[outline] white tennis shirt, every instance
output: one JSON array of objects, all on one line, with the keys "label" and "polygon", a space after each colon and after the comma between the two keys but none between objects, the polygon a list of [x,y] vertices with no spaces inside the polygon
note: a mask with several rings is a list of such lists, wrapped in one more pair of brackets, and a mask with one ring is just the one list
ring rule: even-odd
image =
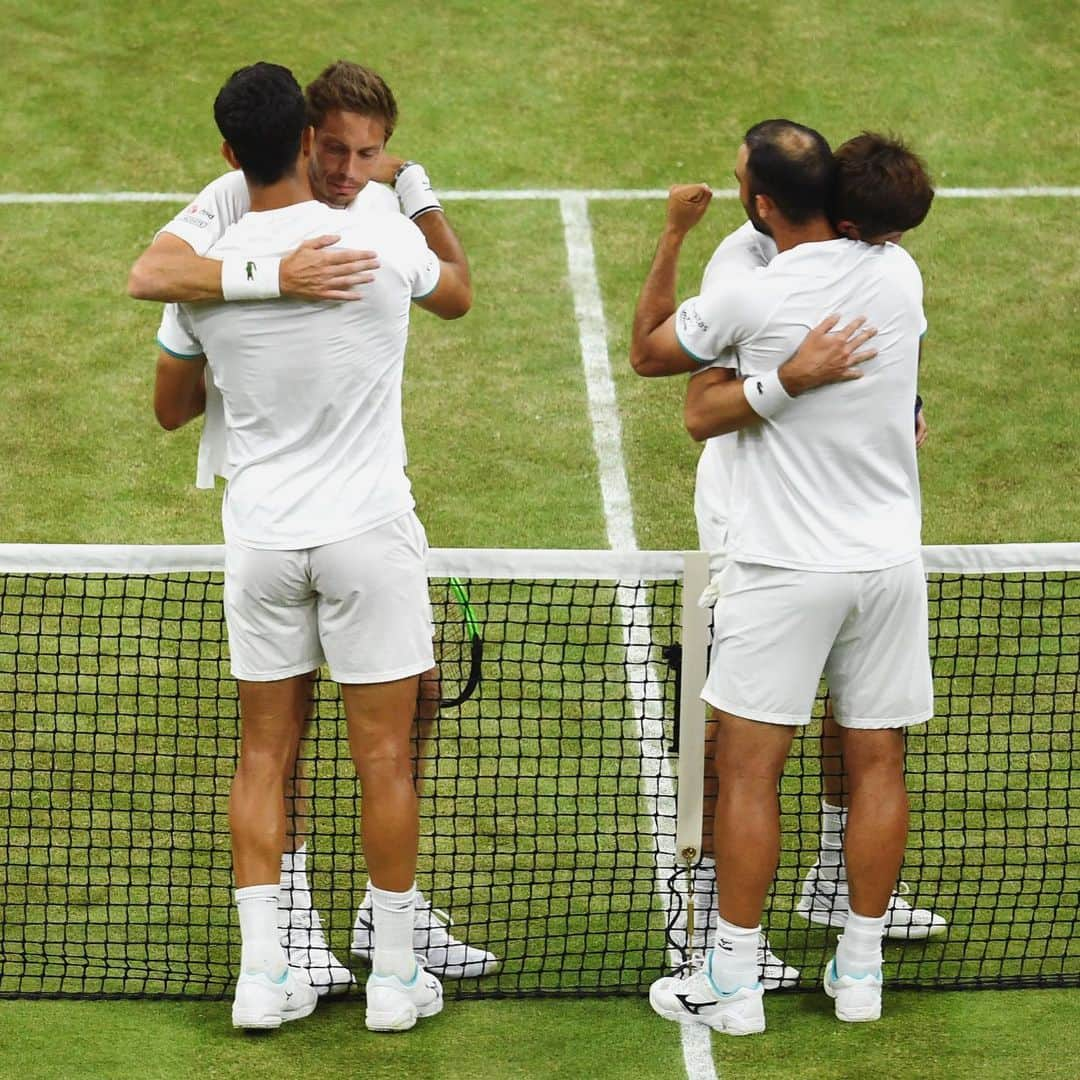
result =
[{"label": "white tennis shirt", "polygon": [[[243,173],[237,168],[208,183],[189,205],[159,231],[174,234],[187,243],[197,255],[205,255],[221,238],[227,228],[241,219],[251,208],[251,196]],[[199,458],[195,473],[195,487],[213,489],[215,476],[228,477],[225,455],[225,414],[218,388],[214,385],[213,372],[208,372],[206,382],[206,411],[199,440]],[[351,212],[360,212],[380,208],[395,214],[399,212],[397,197],[391,188],[369,181],[345,209]],[[401,453],[406,453],[402,443]]]},{"label": "white tennis shirt", "polygon": [[[726,550],[726,538],[731,488],[731,475],[737,443],[737,432],[707,439],[698,460],[695,483],[694,505],[700,547],[714,553]],[[767,265],[777,253],[775,240],[757,231],[748,220],[723,240],[714,252],[703,273],[701,293],[719,286],[726,275],[737,275]],[[716,366],[737,367],[737,355],[734,349],[727,349],[717,361]]]},{"label": "white tennis shirt", "polygon": [[863,314],[879,331],[873,342],[879,356],[862,366],[863,378],[812,390],[795,399],[778,415],[738,432],[731,474],[727,546],[730,556],[738,561],[810,570],[842,572],[879,569],[904,562],[920,554],[921,512],[912,415],[918,372],[919,339],[925,328],[922,281],[916,264],[902,248],[840,239],[800,245],[776,256],[767,267],[726,275],[678,307],[675,330],[684,348],[703,362],[714,363],[728,348],[737,350],[740,372],[749,378],[776,368],[793,355],[810,329],[829,314],[838,313],[844,321]]},{"label": "white tennis shirt", "polygon": [[402,460],[401,386],[411,302],[433,291],[439,280],[439,262],[416,225],[395,211],[344,211],[310,201],[277,210],[247,213],[206,252],[214,259],[237,254],[249,259],[285,255],[307,239],[329,233],[339,234],[342,246],[376,251],[381,265],[360,302],[311,302],[295,300],[167,305],[159,334],[159,345],[176,356],[205,355],[225,406],[227,487],[222,509],[225,538],[263,549],[303,549],[342,540],[375,527],[411,509],[414,504]]}]

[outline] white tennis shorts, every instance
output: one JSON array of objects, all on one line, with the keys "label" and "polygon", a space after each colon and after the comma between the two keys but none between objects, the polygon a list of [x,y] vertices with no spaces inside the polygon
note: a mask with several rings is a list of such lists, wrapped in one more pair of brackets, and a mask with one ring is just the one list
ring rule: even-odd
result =
[{"label": "white tennis shorts", "polygon": [[926,722],[933,714],[933,690],[928,643],[927,587],[920,557],[901,565],[877,571],[845,573],[812,572],[733,562],[724,573],[723,594],[717,604],[710,671],[701,697],[719,710],[756,721],[790,725],[807,725],[821,676],[825,674],[837,723],[848,728],[893,728]]},{"label": "white tennis shorts", "polygon": [[420,674],[434,666],[432,616],[426,572],[427,537],[416,515],[410,512],[344,541],[304,550],[272,550],[251,548],[235,542],[226,544],[224,605],[229,638],[232,675],[241,680],[270,681],[298,675],[328,664],[331,678],[340,683],[380,683]]}]

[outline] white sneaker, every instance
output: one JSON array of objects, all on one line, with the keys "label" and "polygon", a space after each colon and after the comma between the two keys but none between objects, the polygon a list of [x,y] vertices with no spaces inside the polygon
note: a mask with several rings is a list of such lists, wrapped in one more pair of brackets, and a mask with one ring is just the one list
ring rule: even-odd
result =
[{"label": "white sneaker", "polygon": [[760,932],[758,937],[757,956],[760,982],[765,991],[797,986],[799,978],[799,970],[787,964],[772,952],[767,938],[764,932]]},{"label": "white sneaker", "polygon": [[835,1003],[835,1016],[843,1022],[869,1022],[879,1020],[881,1012],[883,979],[880,971],[859,977],[847,976],[839,977],[834,956],[826,966],[823,979],[825,992]]},{"label": "white sneaker", "polygon": [[[434,908],[417,889],[415,905],[413,944],[414,951],[424,962],[426,968],[441,977],[451,979],[471,978],[493,973],[497,969],[499,961],[494,954],[472,946],[455,938],[449,931],[452,921],[446,912]],[[374,954],[374,921],[370,894],[365,894],[355,920],[350,951],[353,956],[371,962]]]},{"label": "white sneaker", "polygon": [[[842,929],[846,924],[849,911],[849,897],[846,879],[835,881],[823,876],[816,862],[803,882],[801,895],[795,910],[811,923]],[[902,880],[892,895],[886,913],[884,936],[892,939],[919,940],[943,933],[947,928],[946,920],[931,910],[914,907],[904,898],[910,894],[910,887]]]},{"label": "white sneaker", "polygon": [[234,1028],[251,1029],[276,1029],[283,1023],[305,1017],[315,1010],[319,996],[301,973],[288,966],[280,979],[275,980],[265,972],[242,972],[237,982],[232,1010],[232,1023]]},{"label": "white sneaker", "polygon": [[443,1009],[443,990],[438,978],[426,971],[423,964],[418,961],[412,980],[405,982],[395,975],[384,976],[371,973],[366,984],[366,1009],[365,1024],[369,1031],[402,1031],[412,1029],[418,1019],[437,1015]]},{"label": "white sneaker", "polygon": [[766,1028],[763,1004],[764,989],[760,983],[753,987],[741,987],[728,995],[719,991],[709,975],[708,966],[712,949],[703,956],[695,956],[671,976],[658,979],[650,987],[649,998],[652,1009],[664,1018],[686,1024],[701,1024],[728,1035],[744,1035],[763,1032]]},{"label": "white sneaker", "polygon": [[355,977],[336,957],[329,948],[318,911],[312,907],[279,907],[278,918],[280,941],[290,965],[303,971],[319,995],[346,993],[356,982]]}]

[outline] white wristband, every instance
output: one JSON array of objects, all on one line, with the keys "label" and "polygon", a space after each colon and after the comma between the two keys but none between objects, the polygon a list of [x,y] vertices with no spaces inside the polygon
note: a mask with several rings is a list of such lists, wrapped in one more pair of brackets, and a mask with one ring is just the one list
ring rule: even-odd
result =
[{"label": "white wristband", "polygon": [[794,398],[787,393],[780,380],[778,368],[763,374],[749,376],[743,380],[743,391],[749,405],[761,418],[771,418],[784,409]]},{"label": "white wristband", "polygon": [[402,212],[412,220],[428,212],[442,209],[441,203],[433,192],[429,178],[423,166],[415,162],[405,162],[398,171],[394,180],[394,187]]},{"label": "white wristband", "polygon": [[253,259],[242,256],[229,256],[222,261],[221,282],[223,296],[226,301],[260,300],[278,298],[280,294],[279,277],[280,257],[261,257]]}]

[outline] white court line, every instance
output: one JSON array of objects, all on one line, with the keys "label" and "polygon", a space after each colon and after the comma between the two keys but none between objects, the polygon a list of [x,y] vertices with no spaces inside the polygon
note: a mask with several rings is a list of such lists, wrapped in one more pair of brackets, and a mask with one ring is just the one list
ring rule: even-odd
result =
[{"label": "white court line", "polygon": [[[559,201],[566,243],[570,284],[574,301],[608,540],[614,550],[636,550],[637,544],[628,481],[621,445],[621,427],[610,366],[605,320],[585,193],[565,193]],[[656,825],[661,814],[674,821],[676,807],[674,778],[664,744],[662,692],[649,692],[662,684],[649,660],[652,633],[644,606],[635,603],[635,585],[626,582],[616,590],[619,610],[633,613],[623,625],[628,693],[634,705],[642,764],[641,782],[643,795],[656,806],[652,816],[657,890],[667,923],[669,916],[666,864],[674,864],[674,836],[662,835]],[[683,1056],[688,1080],[717,1080],[709,1029],[703,1025],[679,1025]]]},{"label": "white court line", "polygon": [[[667,195],[666,189],[551,189],[448,190],[440,192],[440,198],[455,201],[522,201],[557,200],[561,203],[579,198],[606,201],[665,199]],[[0,204],[176,203],[190,202],[195,193],[157,192],[9,193],[0,193]],[[1027,187],[967,187],[939,188],[935,196],[942,198],[991,199],[1006,198],[1080,198],[1080,186],[1031,186]],[[726,185],[714,190],[714,199],[735,199],[738,193]]]}]

